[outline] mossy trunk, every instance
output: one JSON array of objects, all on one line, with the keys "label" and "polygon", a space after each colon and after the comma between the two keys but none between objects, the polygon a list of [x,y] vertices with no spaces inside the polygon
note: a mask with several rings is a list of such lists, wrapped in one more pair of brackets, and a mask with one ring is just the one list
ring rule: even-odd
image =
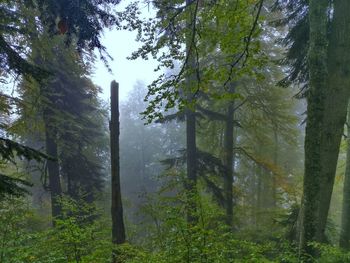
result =
[{"label": "mossy trunk", "polygon": [[[194,90],[197,82],[195,73],[196,67],[196,63],[194,53],[195,44],[193,40],[193,34],[195,34],[192,29],[193,27],[193,23],[196,23],[192,8],[189,8],[189,13],[186,25],[187,29],[186,38],[186,54],[187,58],[185,88],[188,106],[186,110],[186,145],[187,167],[187,179],[185,184],[187,196],[187,221],[191,224],[195,224],[197,220],[197,210],[196,201],[197,193],[196,189],[197,185],[197,166],[196,139],[196,119],[195,110],[196,112],[194,97]],[[190,0],[186,0],[186,5],[190,5],[193,2]]]},{"label": "mossy trunk", "polygon": [[328,89],[326,90],[324,115],[322,131],[321,152],[321,192],[319,210],[319,223],[317,231],[317,241],[322,242],[327,241],[325,234],[327,220],[336,172],[341,140],[343,133],[346,118],[350,87],[350,56],[349,52],[350,48],[350,1],[346,0],[338,0],[334,2],[334,18],[332,23],[329,48],[328,53],[328,64],[329,72]]},{"label": "mossy trunk", "polygon": [[324,107],[325,91],[327,87],[327,49],[328,41],[327,37],[328,11],[329,0],[309,0],[310,43],[308,60],[309,66],[309,89],[307,97],[308,106],[307,107],[307,117],[305,139],[305,164],[303,190],[303,204],[304,208],[302,222],[302,227],[299,247],[300,257],[305,254],[314,255],[315,251],[308,243],[315,240],[318,222],[318,217],[317,213],[320,196],[321,158],[321,148],[322,124],[324,112]]}]

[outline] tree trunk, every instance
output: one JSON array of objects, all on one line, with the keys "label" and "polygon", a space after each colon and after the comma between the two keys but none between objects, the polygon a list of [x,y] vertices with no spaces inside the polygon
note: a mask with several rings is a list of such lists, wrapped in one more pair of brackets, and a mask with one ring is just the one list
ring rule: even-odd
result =
[{"label": "tree trunk", "polygon": [[187,155],[187,176],[186,189],[188,196],[188,201],[187,199],[188,204],[187,217],[189,223],[193,223],[197,220],[196,209],[197,211],[196,204],[196,193],[197,195],[196,187],[197,183],[196,150],[196,127],[195,113],[188,109],[187,108],[186,119],[186,149]]},{"label": "tree trunk", "polygon": [[[233,228],[233,205],[234,207],[233,198],[233,187],[234,165],[234,150],[233,152],[235,140],[234,129],[234,111],[235,103],[230,101],[227,108],[225,129],[224,144],[224,164],[226,168],[224,179],[225,204],[226,214],[226,221],[227,225]],[[232,83],[229,93],[233,93],[236,91]]]},{"label": "tree trunk", "polygon": [[[272,200],[271,205],[273,209],[276,209],[277,207],[277,185],[276,174],[274,173],[271,174],[272,178]],[[279,142],[278,138],[277,127],[274,127],[274,154],[273,158],[274,166],[277,167],[278,167],[278,150]]]},{"label": "tree trunk", "polygon": [[[117,82],[113,81],[111,84],[111,114],[110,129],[111,163],[111,173],[112,195],[112,204],[111,208],[112,222],[112,243],[116,245],[125,243],[125,231],[123,215],[123,209],[121,196],[120,173],[119,143],[119,136],[120,132],[119,121],[119,86]],[[117,250],[114,250],[113,255],[113,263],[121,262],[117,254]]]},{"label": "tree trunk", "polygon": [[45,125],[45,131],[46,139],[45,137],[46,149],[46,154],[56,160],[47,160],[47,167],[49,182],[49,187],[51,195],[51,206],[52,212],[53,224],[55,226],[54,219],[61,215],[61,206],[59,202],[59,198],[61,197],[62,193],[61,185],[60,180],[60,176],[58,158],[58,152],[56,140],[57,138],[57,132],[55,128],[51,124],[51,120],[49,112],[49,109],[45,109],[43,118]]},{"label": "tree trunk", "polygon": [[233,157],[234,129],[234,102],[230,102],[227,109],[226,121],[224,147],[224,157],[225,155],[224,164],[226,168],[224,179],[224,185],[225,199],[226,217],[226,221],[227,225],[232,227],[233,221],[233,188],[232,190],[233,184]]},{"label": "tree trunk", "polygon": [[256,184],[256,201],[255,208],[256,214],[255,212],[256,224],[256,228],[260,230],[262,221],[261,223],[262,216],[261,218],[262,204],[262,180],[263,172],[261,166],[257,163],[255,164],[256,168],[255,170]]},{"label": "tree trunk", "polygon": [[307,99],[308,103],[307,112],[306,132],[305,137],[305,160],[303,203],[304,209],[303,213],[301,235],[299,247],[299,251],[301,256],[305,254],[314,255],[315,251],[308,243],[315,240],[318,221],[317,213],[320,195],[321,159],[321,146],[322,125],[324,109],[324,101],[325,91],[327,87],[327,40],[328,10],[329,0],[309,0],[310,43],[308,60],[309,64],[309,89]]},{"label": "tree trunk", "polygon": [[322,132],[321,151],[321,192],[319,210],[319,223],[317,231],[317,241],[322,242],[326,242],[325,231],[331,199],[339,154],[340,145],[346,119],[348,100],[349,100],[350,74],[350,56],[349,52],[350,48],[350,18],[349,14],[350,10],[350,1],[346,0],[338,0],[334,2],[334,18],[333,20],[328,55],[329,80],[328,81],[329,87],[326,91],[326,98]]},{"label": "tree trunk", "polygon": [[341,248],[348,250],[350,249],[350,125],[350,102],[348,107],[347,130],[347,137],[346,141],[347,147],[346,162],[346,166],[344,182],[343,191],[342,214],[342,216],[340,236],[339,244]]},{"label": "tree trunk", "polygon": [[[187,219],[190,224],[195,224],[197,220],[197,213],[196,200],[197,193],[196,189],[197,185],[197,169],[196,165],[197,161],[196,146],[196,123],[194,96],[193,90],[196,83],[195,75],[195,71],[196,63],[193,50],[194,48],[194,44],[192,40],[192,34],[196,34],[191,30],[194,22],[193,19],[192,10],[187,20],[187,25],[188,32],[186,35],[186,45],[187,67],[187,74],[185,82],[186,87],[185,89],[187,96],[187,102],[189,106],[186,110],[186,144],[187,166],[187,175],[186,190],[188,198],[187,199]],[[186,0],[186,5],[189,5],[193,2],[190,0]]]}]

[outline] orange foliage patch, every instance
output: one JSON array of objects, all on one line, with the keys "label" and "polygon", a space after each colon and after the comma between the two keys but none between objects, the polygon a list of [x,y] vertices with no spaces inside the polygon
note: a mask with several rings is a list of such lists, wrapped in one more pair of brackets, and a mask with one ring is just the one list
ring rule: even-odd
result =
[{"label": "orange foliage patch", "polygon": [[67,21],[63,19],[61,19],[58,23],[58,29],[61,35],[62,33],[62,35],[65,34],[68,30],[68,28]]}]

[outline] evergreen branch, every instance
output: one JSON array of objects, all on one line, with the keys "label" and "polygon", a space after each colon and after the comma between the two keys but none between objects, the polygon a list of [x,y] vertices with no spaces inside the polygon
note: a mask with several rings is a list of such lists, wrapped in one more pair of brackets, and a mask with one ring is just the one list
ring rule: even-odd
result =
[{"label": "evergreen branch", "polygon": [[32,186],[32,184],[24,180],[16,178],[12,178],[3,174],[0,174],[0,201],[5,195],[20,196],[21,196],[29,193],[27,189],[23,188],[27,186]]},{"label": "evergreen branch", "polygon": [[173,121],[179,121],[181,122],[185,120],[185,115],[184,111],[182,111],[172,114],[164,116],[161,118],[156,120],[155,123],[167,123]]},{"label": "evergreen branch", "polygon": [[225,198],[223,194],[223,189],[222,189],[219,187],[212,181],[207,177],[209,176],[203,176],[204,182],[206,183],[207,187],[212,193],[214,195],[215,199],[220,206],[224,207],[225,205]]},{"label": "evergreen branch", "polygon": [[[223,121],[227,121],[227,117],[223,114],[210,110],[198,105],[197,108],[198,110],[207,116],[210,120]],[[233,123],[238,127],[242,128],[242,126],[237,120],[233,120]],[[235,107],[234,111],[236,109]]]},{"label": "evergreen branch", "polygon": [[39,151],[27,146],[25,146],[14,141],[9,139],[4,138],[0,138],[0,153],[1,159],[14,163],[15,163],[15,159],[16,157],[23,158],[30,161],[31,160],[41,161],[45,159],[55,160],[53,158]]},{"label": "evergreen branch", "polygon": [[14,50],[12,48],[6,41],[3,36],[4,35],[0,35],[0,54],[5,55],[9,68],[19,74],[29,75],[36,79],[37,80],[41,80],[46,77],[48,76],[48,72],[44,70],[29,63],[23,58]]},{"label": "evergreen branch", "polygon": [[271,169],[271,168],[267,163],[262,161],[257,158],[252,154],[247,151],[247,150],[242,147],[235,147],[234,150],[241,153],[247,157],[251,160],[256,164],[261,167],[267,171],[273,173],[271,174],[279,175],[279,172],[275,169]]},{"label": "evergreen branch", "polygon": [[0,93],[0,97],[2,97],[6,99],[11,100],[18,103],[22,103],[23,105],[23,101],[21,99],[14,97],[11,96],[3,93],[1,91]]},{"label": "evergreen branch", "polygon": [[199,105],[198,104],[197,108],[199,111],[206,115],[209,119],[214,120],[222,121],[226,121],[226,117],[225,115],[218,112],[213,111],[208,109],[206,109],[203,107]]}]

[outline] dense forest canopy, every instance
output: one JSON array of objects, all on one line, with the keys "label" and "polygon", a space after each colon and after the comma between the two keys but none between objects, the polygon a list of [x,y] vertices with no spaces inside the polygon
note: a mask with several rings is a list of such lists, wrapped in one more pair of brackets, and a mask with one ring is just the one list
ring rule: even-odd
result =
[{"label": "dense forest canopy", "polygon": [[[184,0],[124,1],[125,8],[120,8],[120,0],[0,0],[0,262],[67,262],[160,263],[303,262],[350,262],[350,54],[350,2],[346,0]],[[128,58],[136,64],[152,58],[156,64],[154,71],[159,75],[149,84],[134,78],[135,84],[126,98],[119,99],[119,84],[111,78],[111,87],[100,87],[91,80],[99,60],[110,72],[110,43],[103,44],[102,35],[110,33],[105,29],[135,32],[139,49],[131,50]],[[114,39],[113,48],[129,45],[122,39]],[[102,90],[110,92],[110,100],[101,99]]]}]

